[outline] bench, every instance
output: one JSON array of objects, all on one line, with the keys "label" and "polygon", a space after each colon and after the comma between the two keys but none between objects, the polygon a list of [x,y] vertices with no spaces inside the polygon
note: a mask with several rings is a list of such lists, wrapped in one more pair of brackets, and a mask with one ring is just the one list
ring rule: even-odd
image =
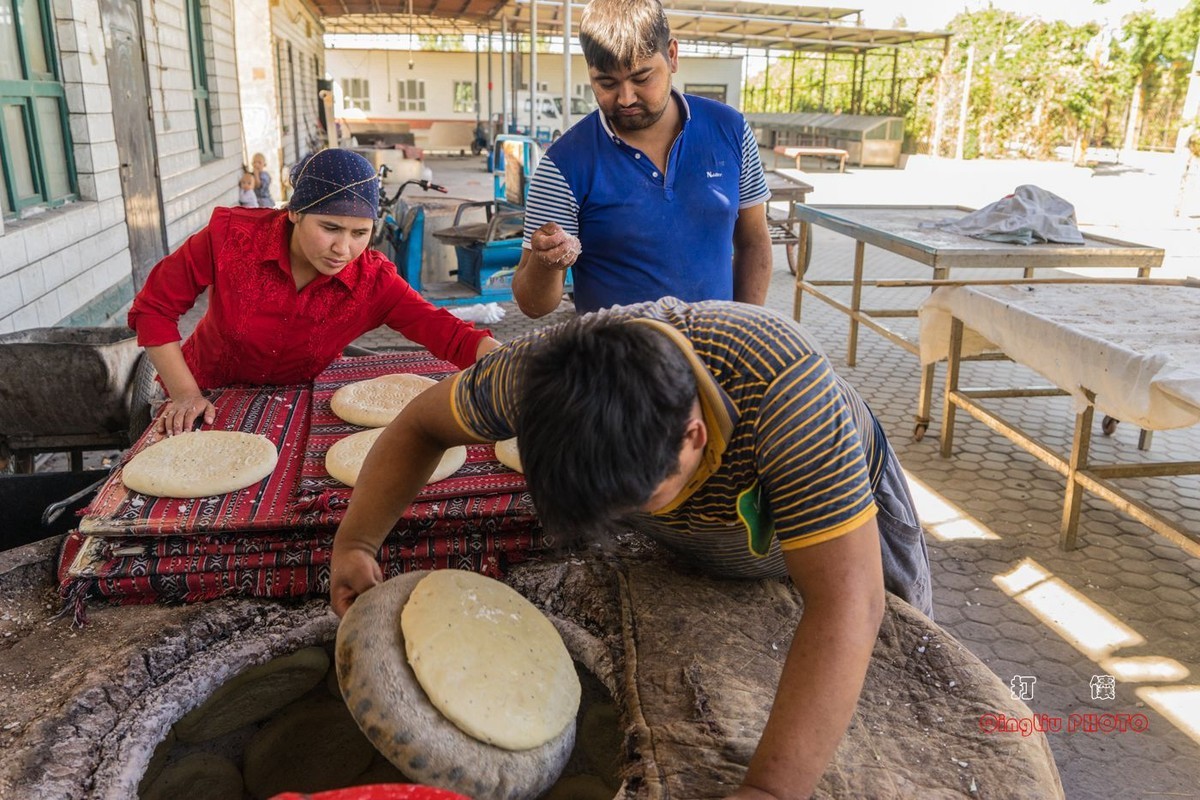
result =
[{"label": "bench", "polygon": [[844,172],[846,161],[849,155],[848,151],[840,148],[809,146],[796,146],[780,145],[773,148],[777,165],[779,156],[794,158],[796,169],[802,169],[802,159],[807,156],[817,158],[837,160],[839,172]]}]

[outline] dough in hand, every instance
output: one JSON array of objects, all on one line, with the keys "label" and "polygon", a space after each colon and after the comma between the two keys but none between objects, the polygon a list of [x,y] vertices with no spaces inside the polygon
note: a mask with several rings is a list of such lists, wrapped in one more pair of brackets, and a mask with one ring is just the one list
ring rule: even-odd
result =
[{"label": "dough in hand", "polygon": [[556,628],[535,606],[507,585],[476,573],[447,569],[434,571],[418,583],[401,612],[401,625],[409,664],[433,706],[465,733],[486,743],[509,750],[523,750],[547,744],[575,722],[582,689],[573,662]]},{"label": "dough in hand", "polygon": [[505,466],[515,471],[523,474],[524,471],[520,459],[517,438],[515,437],[495,443],[495,451],[497,460]]},{"label": "dough in hand", "polygon": [[340,418],[349,423],[366,427],[383,427],[390,423],[408,403],[423,391],[436,384],[435,380],[419,375],[398,373],[349,384],[338,389],[331,398],[331,410]]},{"label": "dough in hand", "polygon": [[[385,429],[380,427],[369,430],[358,432],[342,438],[329,448],[325,461],[326,469],[330,476],[350,487],[355,486],[358,476],[368,452]],[[432,483],[445,479],[456,472],[466,462],[466,447],[458,446],[447,449],[427,483]]]},{"label": "dough in hand", "polygon": [[197,498],[224,494],[248,487],[266,478],[274,469],[278,459],[275,445],[262,435],[241,432],[205,430],[186,432],[162,439],[134,456],[122,469],[122,480],[128,489],[150,496],[181,498]]}]

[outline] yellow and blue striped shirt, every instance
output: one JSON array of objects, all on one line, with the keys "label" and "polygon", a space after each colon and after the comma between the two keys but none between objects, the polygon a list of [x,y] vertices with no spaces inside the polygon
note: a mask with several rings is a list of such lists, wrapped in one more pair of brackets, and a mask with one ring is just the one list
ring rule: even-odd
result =
[{"label": "yellow and blue striped shirt", "polygon": [[[674,547],[700,533],[723,533],[722,564],[730,557],[762,558],[772,549],[772,533],[784,550],[827,541],[860,526],[873,517],[876,510],[872,491],[882,472],[887,446],[877,422],[859,395],[834,372],[829,363],[795,321],[761,307],[718,301],[689,304],[668,297],[661,301],[610,309],[596,313],[652,325],[669,336],[686,355],[696,374],[709,440],[698,475],[670,505],[652,515],[643,515],[651,533],[666,536]],[[492,353],[456,377],[452,404],[459,425],[482,440],[499,440],[514,436],[517,367],[533,342],[554,328],[534,332]]]}]

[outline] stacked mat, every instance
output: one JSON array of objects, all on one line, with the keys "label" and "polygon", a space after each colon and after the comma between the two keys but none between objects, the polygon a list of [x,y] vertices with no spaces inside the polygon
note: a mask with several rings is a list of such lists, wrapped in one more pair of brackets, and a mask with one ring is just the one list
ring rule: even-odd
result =
[{"label": "stacked mat", "polygon": [[[198,602],[228,595],[281,598],[328,593],[332,538],[349,502],[351,490],[327,475],[324,455],[337,440],[363,429],[340,420],[330,409],[330,397],[342,385],[403,371],[439,379],[455,371],[453,366],[423,351],[341,359],[325,370],[310,387],[232,387],[212,393],[217,416],[210,428],[265,435],[278,448],[279,462],[269,478],[238,492],[197,499],[154,498],[128,490],[121,479],[123,464],[155,441],[147,433],[127,452],[88,507],[78,529],[67,536],[58,563],[60,590],[80,619],[87,598],[101,597],[123,603],[166,601]],[[554,545],[538,526],[522,476],[497,462],[492,445],[469,445],[466,463],[453,476],[425,487],[388,536],[379,554],[385,577],[415,570],[461,568],[500,578],[509,565]]]}]

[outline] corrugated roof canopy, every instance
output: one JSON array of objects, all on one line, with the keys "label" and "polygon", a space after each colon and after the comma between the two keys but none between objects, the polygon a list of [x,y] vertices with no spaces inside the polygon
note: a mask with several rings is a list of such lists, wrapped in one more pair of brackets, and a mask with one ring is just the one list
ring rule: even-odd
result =
[{"label": "corrugated roof canopy", "polygon": [[[949,33],[870,28],[844,23],[860,13],[856,8],[797,6],[738,0],[663,0],[672,33],[681,41],[738,47],[827,52],[853,52],[947,39]],[[501,17],[508,19],[509,30],[526,33],[531,29],[531,0],[412,0],[412,16],[408,12],[408,0],[356,2],[345,0],[311,0],[321,13],[327,34],[473,34],[481,28],[499,29]],[[537,0],[537,29],[539,34],[562,35],[565,5],[560,0]],[[571,4],[574,31],[586,0]]]}]

